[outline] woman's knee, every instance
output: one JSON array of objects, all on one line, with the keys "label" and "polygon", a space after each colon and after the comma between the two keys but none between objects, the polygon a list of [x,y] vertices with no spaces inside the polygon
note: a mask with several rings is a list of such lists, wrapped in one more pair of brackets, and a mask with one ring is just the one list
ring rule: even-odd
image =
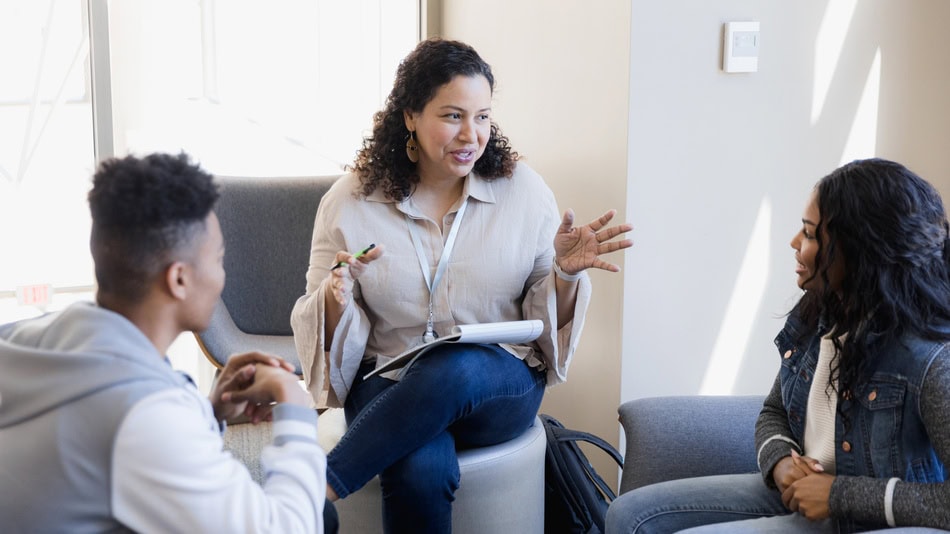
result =
[{"label": "woman's knee", "polygon": [[606,534],[627,534],[645,532],[639,529],[653,516],[659,502],[649,487],[631,491],[618,496],[610,505],[607,512],[605,529]]}]

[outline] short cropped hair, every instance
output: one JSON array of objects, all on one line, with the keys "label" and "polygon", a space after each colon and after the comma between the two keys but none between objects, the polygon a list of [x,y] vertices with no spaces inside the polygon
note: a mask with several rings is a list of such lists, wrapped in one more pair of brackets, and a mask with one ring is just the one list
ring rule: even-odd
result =
[{"label": "short cropped hair", "polygon": [[140,158],[133,156],[102,161],[93,178],[93,186],[88,196],[92,219],[90,244],[99,291],[127,302],[137,302],[143,297],[153,279],[165,270],[176,255],[189,247],[196,235],[205,230],[205,221],[220,195],[212,176],[191,161],[185,153],[177,155],[153,154]]}]

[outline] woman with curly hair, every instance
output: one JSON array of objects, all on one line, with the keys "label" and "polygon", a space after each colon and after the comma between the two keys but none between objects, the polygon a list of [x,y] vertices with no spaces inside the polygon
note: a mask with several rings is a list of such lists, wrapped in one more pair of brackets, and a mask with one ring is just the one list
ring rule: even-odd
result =
[{"label": "woman with curly hair", "polygon": [[757,421],[755,436],[760,474],[718,476],[679,480],[647,486],[624,494],[611,504],[607,519],[607,533],[696,532],[856,532],[898,526],[919,526],[950,529],[950,487],[945,466],[950,458],[950,241],[944,204],[935,188],[900,164],[876,158],[849,163],[819,181],[804,212],[801,229],[790,242],[795,251],[797,283],[804,292],[775,341],[782,365]]},{"label": "woman with curly hair", "polygon": [[[372,135],[365,140],[351,173],[339,179],[321,201],[315,223],[306,293],[296,305],[291,319],[307,385],[316,399],[321,393],[325,352],[328,381],[327,404],[344,407],[349,429],[328,457],[328,496],[344,498],[380,474],[386,532],[451,532],[451,503],[460,481],[456,449],[494,444],[516,438],[532,424],[546,386],[563,382],[582,328],[591,290],[586,269],[620,270],[599,256],[631,246],[629,239],[614,239],[633,228],[627,224],[609,226],[613,209],[587,225],[574,227],[571,209],[559,216],[554,196],[539,175],[523,164],[491,118],[494,79],[490,68],[469,45],[449,40],[426,40],[402,61],[384,109],[375,115]],[[545,325],[540,338],[529,344],[448,344],[428,352],[402,375],[391,372],[364,378],[403,351],[451,331],[454,325],[520,320],[537,318]],[[377,245],[362,255],[352,254],[370,244]]]}]

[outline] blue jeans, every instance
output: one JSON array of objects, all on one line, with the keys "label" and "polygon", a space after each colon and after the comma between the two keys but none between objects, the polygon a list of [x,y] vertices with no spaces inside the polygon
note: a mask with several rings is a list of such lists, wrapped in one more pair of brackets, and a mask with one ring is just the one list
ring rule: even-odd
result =
[{"label": "blue jeans", "polygon": [[495,345],[450,344],[434,349],[418,359],[399,382],[376,376],[364,381],[360,378],[374,366],[364,364],[345,402],[348,430],[327,458],[327,482],[342,499],[379,474],[383,495],[383,521],[386,533],[451,533],[451,506],[460,478],[456,449],[492,445],[518,437],[531,425],[538,411],[545,387],[545,375]]},{"label": "blue jeans", "polygon": [[701,526],[690,533],[831,533],[837,530],[830,520],[814,522],[797,513],[790,513],[783,504],[779,492],[767,487],[758,473],[713,476],[674,480],[641,487],[623,494],[610,504],[606,520],[606,534],[634,534],[671,533]]}]

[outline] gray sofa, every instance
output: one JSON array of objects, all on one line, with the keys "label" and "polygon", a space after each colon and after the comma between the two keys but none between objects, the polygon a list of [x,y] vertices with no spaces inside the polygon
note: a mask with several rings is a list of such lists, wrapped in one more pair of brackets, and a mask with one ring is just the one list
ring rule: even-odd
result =
[{"label": "gray sofa", "polygon": [[[669,480],[700,476],[757,472],[754,438],[754,426],[764,400],[764,396],[672,396],[637,399],[623,404],[619,407],[620,420],[626,436],[626,452],[620,487],[620,494],[646,485]],[[907,527],[876,531],[890,533],[906,533],[945,532],[937,529]]]}]

